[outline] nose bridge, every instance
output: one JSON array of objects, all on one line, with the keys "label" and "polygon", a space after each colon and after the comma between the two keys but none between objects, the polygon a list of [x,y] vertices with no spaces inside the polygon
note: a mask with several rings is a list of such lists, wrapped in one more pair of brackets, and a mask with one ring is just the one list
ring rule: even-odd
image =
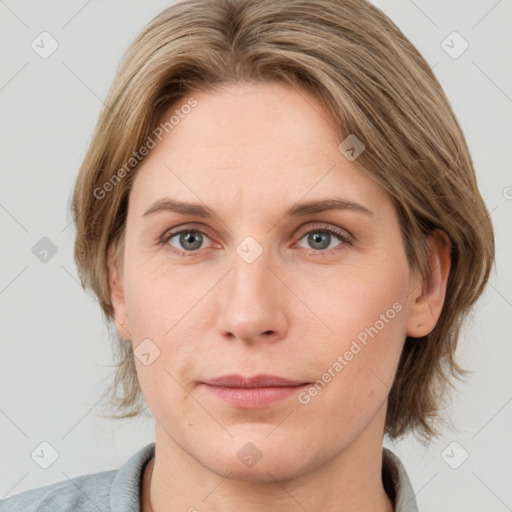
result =
[{"label": "nose bridge", "polygon": [[232,269],[224,284],[224,290],[218,323],[218,330],[224,335],[238,338],[245,341],[254,341],[260,336],[264,334],[266,338],[276,339],[283,336],[287,323],[282,293],[279,289],[280,284],[268,267],[274,266],[270,260],[270,250],[265,250],[253,237],[248,237],[237,246],[236,251],[233,255]]},{"label": "nose bridge", "polygon": [[233,270],[230,277],[232,289],[236,294],[240,302],[244,297],[248,297],[254,301],[259,301],[269,289],[273,285],[269,282],[272,275],[267,266],[273,266],[271,254],[270,240],[260,235],[256,237],[249,235],[243,238],[235,248],[232,258],[232,262]]},{"label": "nose bridge", "polygon": [[[233,271],[231,276],[232,284],[232,290],[238,298],[238,302],[241,302],[244,298],[248,298],[252,301],[260,302],[272,286],[269,282],[272,275],[268,268],[270,264],[267,251],[256,256],[253,247],[247,250],[247,246],[240,245],[233,259]],[[244,248],[246,252],[242,252]]]}]

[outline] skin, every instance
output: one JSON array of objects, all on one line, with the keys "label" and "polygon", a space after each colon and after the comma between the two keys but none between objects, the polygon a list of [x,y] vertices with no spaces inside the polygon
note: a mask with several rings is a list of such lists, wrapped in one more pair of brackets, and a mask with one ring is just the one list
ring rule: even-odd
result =
[{"label": "skin", "polygon": [[[388,194],[363,174],[339,150],[334,121],[315,97],[282,84],[232,84],[211,92],[195,93],[198,105],[162,139],[138,169],[130,195],[122,261],[119,265],[109,258],[111,294],[119,333],[136,348],[148,338],[161,352],[148,367],[135,358],[141,388],[156,421],[156,454],[144,473],[143,510],[254,511],[284,511],[309,510],[394,510],[381,481],[381,457],[387,398],[406,336],[420,337],[434,329],[443,305],[450,263],[448,238],[438,231],[431,239],[432,274],[423,280],[410,269],[404,251],[398,218]],[[314,384],[350,346],[357,335],[377,322],[395,303],[402,308],[306,405],[294,395],[264,408],[235,407],[214,395],[201,382],[207,379],[235,373],[250,377],[263,372]],[[285,215],[296,203],[337,197],[360,204],[373,213],[350,209],[325,211],[298,217]],[[143,215],[164,196],[210,207],[216,215],[209,219],[166,210]],[[251,235],[263,251],[251,264],[237,253],[238,245]],[[250,441],[262,455],[251,468],[242,463],[236,453]],[[200,246],[193,250],[179,235],[162,242],[165,233],[186,228],[202,231],[191,239]],[[349,242],[322,233],[325,227],[337,229]],[[314,234],[328,246],[315,245]],[[168,118],[175,106],[161,117]]]}]

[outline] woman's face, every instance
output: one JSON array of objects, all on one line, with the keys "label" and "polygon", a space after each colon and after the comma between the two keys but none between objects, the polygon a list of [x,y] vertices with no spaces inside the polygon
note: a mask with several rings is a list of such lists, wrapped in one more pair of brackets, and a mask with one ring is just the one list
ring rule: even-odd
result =
[{"label": "woman's face", "polygon": [[[122,271],[114,288],[114,306],[125,337],[132,340],[140,385],[157,423],[158,442],[173,446],[211,470],[237,479],[291,478],[317,468],[351,446],[381,447],[387,399],[412,314],[413,292],[419,282],[407,266],[398,219],[388,194],[361,173],[340,149],[333,120],[314,97],[281,84],[245,85],[236,84],[214,92],[193,94],[195,107],[180,109],[190,97],[161,116],[165,123],[177,108],[180,116],[137,171],[129,201]],[[354,134],[363,141],[365,134]]]}]

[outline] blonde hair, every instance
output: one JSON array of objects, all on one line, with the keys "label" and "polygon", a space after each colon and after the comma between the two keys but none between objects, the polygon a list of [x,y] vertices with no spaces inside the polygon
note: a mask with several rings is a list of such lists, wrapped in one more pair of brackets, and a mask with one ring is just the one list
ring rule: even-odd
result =
[{"label": "blonde hair", "polygon": [[[422,339],[406,340],[389,398],[385,430],[392,439],[412,430],[427,439],[436,434],[439,412],[452,377],[460,378],[464,373],[453,358],[461,325],[486,284],[494,260],[494,240],[492,224],[477,185],[472,161],[463,133],[443,91],[427,62],[387,16],[364,0],[185,0],[164,10],[147,25],[126,52],[116,74],[77,179],[71,208],[76,226],[75,259],[83,286],[95,292],[109,325],[114,321],[108,281],[107,254],[113,246],[119,265],[129,194],[142,149],[153,132],[163,111],[192,94],[236,82],[259,83],[279,81],[315,95],[336,119],[340,142],[353,133],[365,143],[365,151],[352,163],[391,194],[400,222],[406,254],[411,267],[429,275],[428,236],[434,229],[443,229],[452,243],[452,260],[445,303],[436,328]],[[117,335],[116,370],[109,403],[119,414],[110,417],[121,418],[141,414],[145,406],[136,373],[132,346]]]}]

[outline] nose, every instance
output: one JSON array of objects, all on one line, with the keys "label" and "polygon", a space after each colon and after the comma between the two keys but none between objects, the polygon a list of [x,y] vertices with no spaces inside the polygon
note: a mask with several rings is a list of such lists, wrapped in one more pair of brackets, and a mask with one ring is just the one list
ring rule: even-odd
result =
[{"label": "nose", "polygon": [[262,342],[275,342],[286,337],[289,322],[286,307],[290,300],[286,295],[287,289],[276,276],[276,269],[269,269],[269,262],[264,251],[256,260],[249,263],[237,254],[234,254],[234,263],[232,269],[223,281],[219,296],[217,323],[218,332],[226,339],[239,340],[247,344],[254,344]]}]

